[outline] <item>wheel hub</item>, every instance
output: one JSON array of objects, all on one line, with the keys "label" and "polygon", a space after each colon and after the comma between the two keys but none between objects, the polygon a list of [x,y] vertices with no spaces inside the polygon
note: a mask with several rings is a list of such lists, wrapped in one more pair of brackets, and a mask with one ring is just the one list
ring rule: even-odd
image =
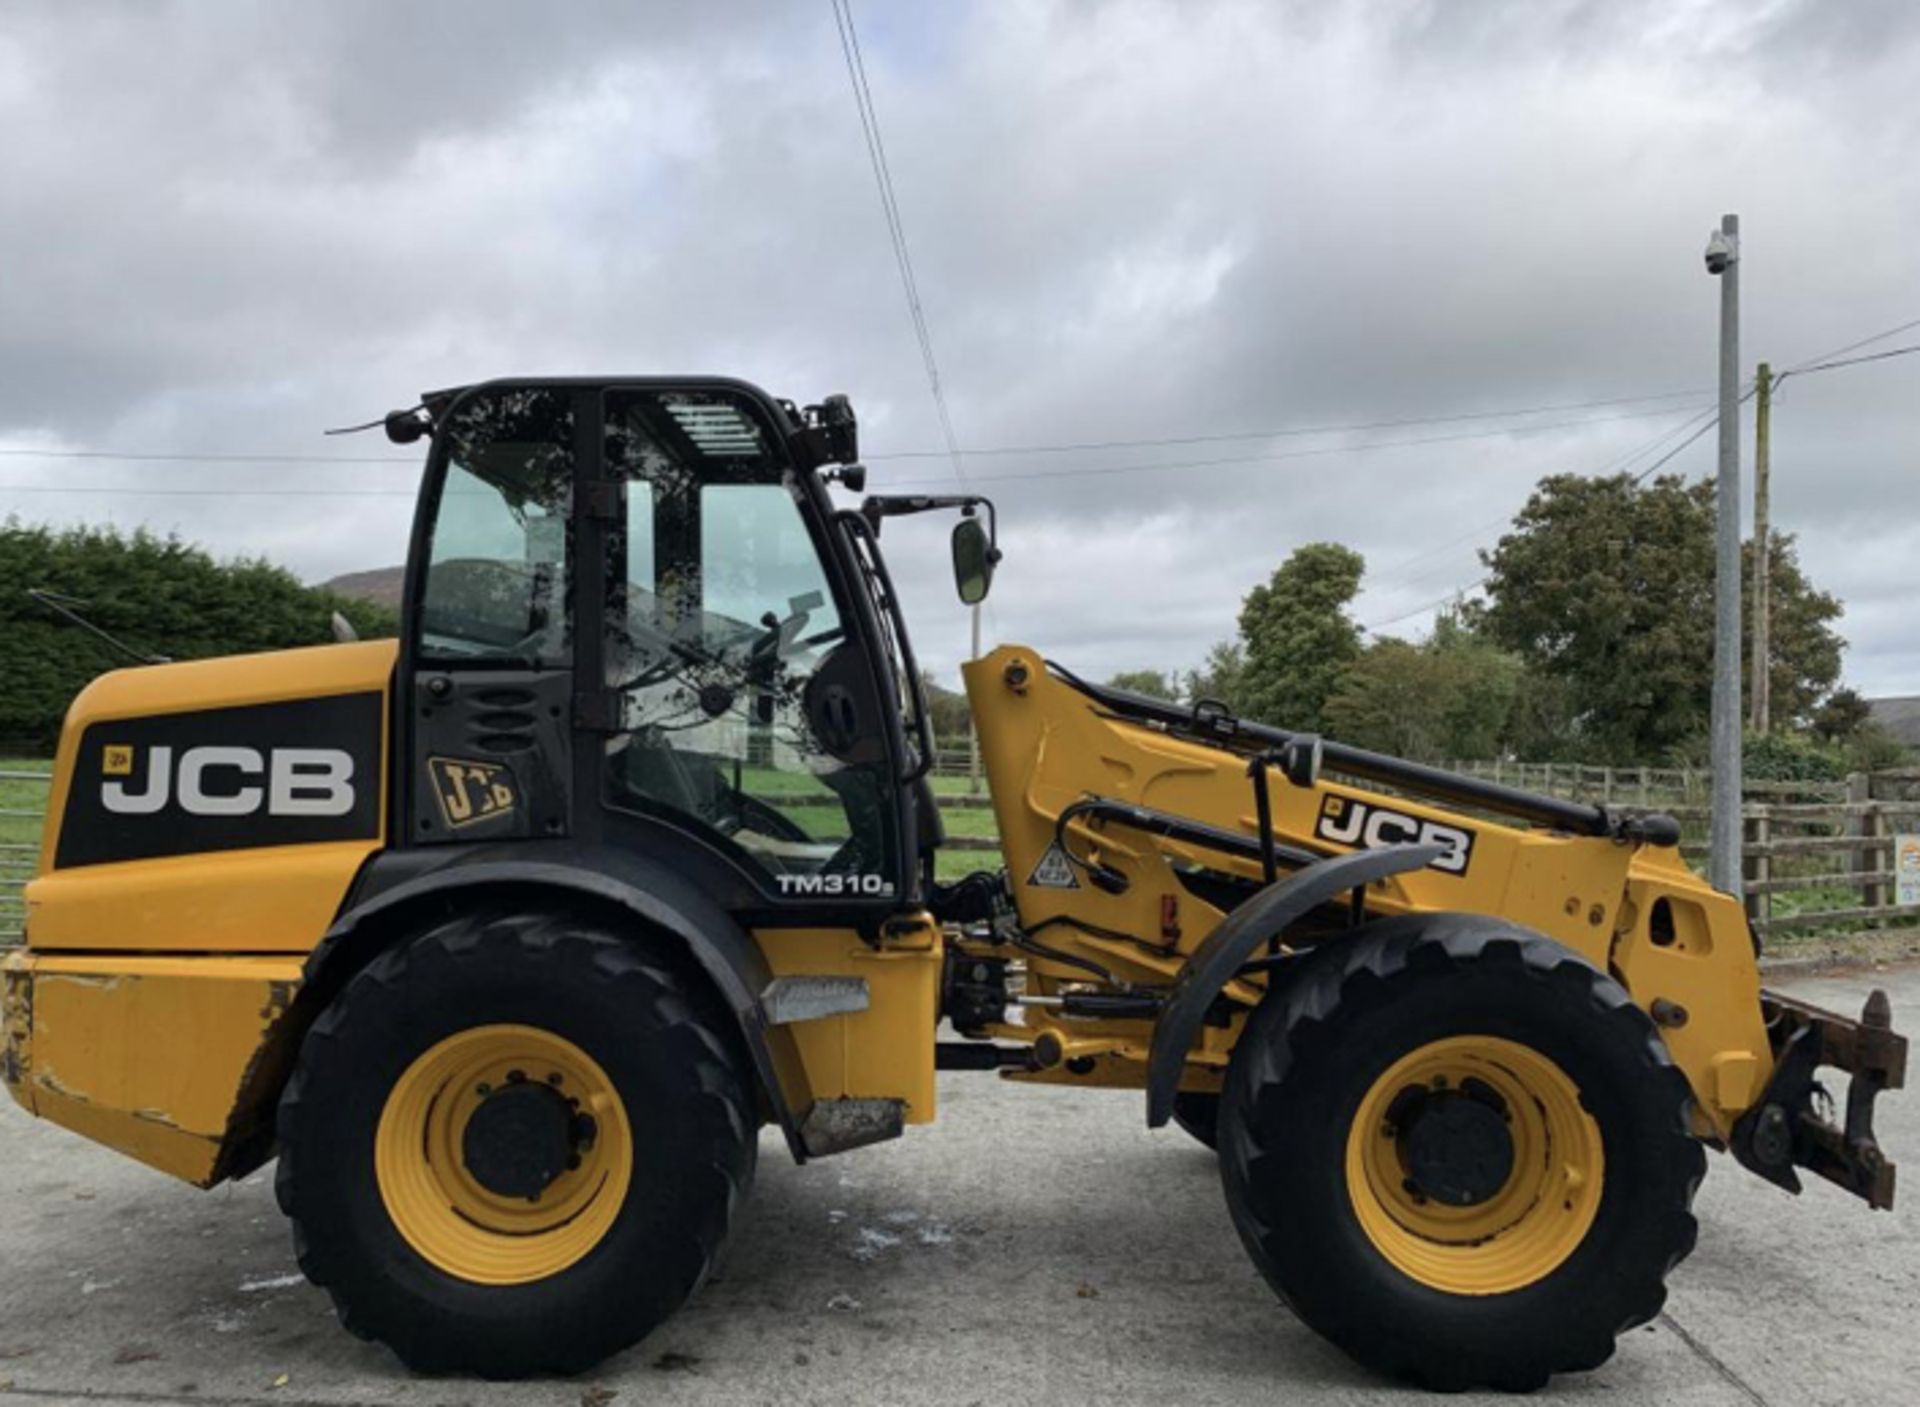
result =
[{"label": "wheel hub", "polygon": [[1515,1146],[1503,1102],[1492,1090],[1472,1079],[1460,1090],[1411,1087],[1395,1102],[1400,1160],[1406,1171],[1409,1192],[1452,1207],[1472,1207],[1492,1200],[1508,1183],[1514,1170]]},{"label": "wheel hub", "polygon": [[535,1199],[577,1161],[575,1115],[565,1099],[544,1084],[513,1082],[490,1092],[472,1113],[462,1136],[462,1162],[475,1181],[488,1191],[504,1197]]}]

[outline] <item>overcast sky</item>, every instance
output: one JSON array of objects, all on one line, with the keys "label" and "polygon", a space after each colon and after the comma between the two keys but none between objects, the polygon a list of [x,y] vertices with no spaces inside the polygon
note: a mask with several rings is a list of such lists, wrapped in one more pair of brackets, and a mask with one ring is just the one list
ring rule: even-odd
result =
[{"label": "overcast sky", "polygon": [[[966,478],[999,501],[1006,554],[986,626],[1098,677],[1129,666],[1186,667],[1232,629],[1240,597],[1301,542],[1340,539],[1367,557],[1360,621],[1417,635],[1543,473],[1600,470],[1651,444],[1707,402],[1715,373],[1718,290],[1699,257],[1710,225],[1737,210],[1746,228],[1744,361],[1792,365],[1920,316],[1920,8],[1899,0],[1788,3],[894,4],[857,0],[854,13],[959,442],[970,449],[1247,435],[1105,451],[971,455]],[[429,388],[511,373],[726,371],[799,401],[847,391],[860,411],[875,487],[953,488],[942,443],[875,192],[828,0],[789,6],[637,3],[11,3],[0,28],[0,448],[407,459],[332,466],[0,457],[0,515],[173,530],[222,554],[265,554],[310,580],[401,561],[416,466],[377,435],[321,440],[321,428],[369,419]],[[1789,381],[1776,415],[1774,511],[1816,582],[1844,598],[1848,679],[1869,693],[1919,693],[1920,356]],[[968,636],[945,566],[944,525],[891,523],[886,536],[924,661],[950,682]],[[1672,461],[1690,476],[1712,472],[1711,433]],[[1297,431],[1399,419],[1424,423],[1340,434]]]}]

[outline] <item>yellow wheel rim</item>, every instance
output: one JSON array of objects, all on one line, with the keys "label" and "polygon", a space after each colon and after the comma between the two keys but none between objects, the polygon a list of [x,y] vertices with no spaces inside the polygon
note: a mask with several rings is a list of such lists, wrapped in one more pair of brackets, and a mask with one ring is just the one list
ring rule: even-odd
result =
[{"label": "yellow wheel rim", "polygon": [[[625,1201],[633,1171],[633,1139],[625,1108],[611,1080],[595,1061],[571,1041],[531,1026],[500,1024],[473,1028],[441,1041],[416,1059],[390,1090],[375,1138],[375,1172],[384,1205],[398,1232],[417,1253],[444,1272],[470,1282],[492,1285],[524,1284],[557,1275],[580,1260],[605,1238]],[[469,1122],[487,1098],[513,1084],[542,1083],[578,1117],[573,1128],[592,1132],[575,1145],[569,1165],[533,1197],[504,1195],[483,1185],[467,1166],[463,1150]]]},{"label": "yellow wheel rim", "polygon": [[[1394,1063],[1367,1090],[1348,1135],[1345,1165],[1349,1193],[1358,1221],[1375,1248],[1400,1271],[1434,1289],[1461,1295],[1493,1295],[1517,1290],[1550,1275],[1576,1250],[1592,1226],[1602,1193],[1604,1161],[1600,1129],[1581,1106],[1578,1088],[1554,1061],[1516,1042],[1492,1036],[1458,1036],[1423,1045]],[[1452,1205],[1427,1194],[1410,1175],[1403,1134],[1389,1115],[1412,1098],[1406,1091],[1460,1092],[1465,1084],[1486,1106],[1499,1108],[1512,1144],[1511,1166],[1502,1186],[1472,1205]]]}]

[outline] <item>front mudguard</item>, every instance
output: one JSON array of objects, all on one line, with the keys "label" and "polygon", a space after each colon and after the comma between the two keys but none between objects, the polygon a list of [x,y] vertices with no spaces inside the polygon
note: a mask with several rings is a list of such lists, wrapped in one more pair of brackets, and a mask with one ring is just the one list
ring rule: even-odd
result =
[{"label": "front mudguard", "polygon": [[1232,911],[1202,942],[1182,971],[1153,1031],[1147,1082],[1147,1116],[1149,1127],[1161,1127],[1170,1119],[1189,1051],[1218,995],[1262,945],[1278,937],[1290,925],[1325,902],[1393,875],[1419,869],[1448,853],[1446,845],[1411,844],[1348,853],[1319,861],[1270,885]]}]

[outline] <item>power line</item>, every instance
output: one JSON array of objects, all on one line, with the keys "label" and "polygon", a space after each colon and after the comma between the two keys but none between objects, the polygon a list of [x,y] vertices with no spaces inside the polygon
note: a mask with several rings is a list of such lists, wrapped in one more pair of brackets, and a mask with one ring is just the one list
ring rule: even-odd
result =
[{"label": "power line", "polygon": [[[1716,411],[1681,441],[1634,475],[1632,481],[1636,484],[1644,483],[1647,478],[1717,426],[1720,418]],[[1390,618],[1363,626],[1363,630],[1372,633],[1385,626],[1392,625],[1461,597],[1485,585],[1492,578],[1489,573],[1464,586],[1455,588],[1443,596]],[[1738,399],[1742,405],[1753,397],[1754,389],[1750,386]]]},{"label": "power line", "polygon": [[[988,457],[1174,446],[1246,440],[1290,438],[1514,418],[1563,410],[1595,408],[1677,399],[1702,394],[1697,389],[1478,412],[1207,435],[942,450],[899,451],[864,456],[870,462],[952,456]],[[420,466],[419,456],[351,456],[278,453],[202,453],[90,449],[45,449],[28,446],[0,446],[0,457],[79,461],[257,465],[272,464],[327,466]],[[1775,387],[1789,375],[1804,375],[1892,359],[1920,352],[1920,343],[1862,356],[1837,359],[1838,353],[1864,346],[1919,325],[1917,320],[1827,354],[1827,358],[1789,368],[1775,375]],[[1659,416],[1678,412],[1651,411],[1619,416],[1593,417],[1547,425],[1492,429],[1483,433],[1486,438],[1580,425]],[[1316,454],[1439,442],[1435,440],[1413,439],[1309,451]],[[1198,468],[1290,456],[1259,456],[1238,460],[1202,461]],[[1185,463],[1160,466],[1122,466],[1110,472],[1134,472],[1152,467],[1181,468]],[[1046,477],[1047,470],[1002,478]],[[80,491],[113,491],[106,486]],[[910,484],[942,482],[921,479]]]},{"label": "power line", "polygon": [[[1487,532],[1508,522],[1510,515],[1502,514],[1474,526],[1455,536],[1403,559],[1389,568],[1383,576],[1376,578],[1375,589],[1382,583],[1417,582],[1437,574],[1429,572],[1406,576],[1406,568],[1482,536]],[[1591,476],[1596,478],[1620,470],[1648,453],[1656,452],[1663,443],[1693,428],[1695,418],[1703,416],[1712,424],[1716,415],[1714,408],[1709,406],[1678,426],[1670,427],[1633,449],[1590,471]]]},{"label": "power line", "polygon": [[[1636,484],[1644,483],[1648,477],[1706,434],[1720,424],[1720,415],[1716,412],[1713,416],[1682,441],[1634,476],[1632,481]],[[1749,391],[1739,397],[1737,404],[1743,404],[1752,397],[1753,391]]]},{"label": "power line", "polygon": [[[1245,433],[971,450],[909,451],[867,456],[871,460],[920,458],[949,453],[965,483],[961,455],[992,456],[1130,447],[1164,446],[1327,434],[1517,417],[1561,409],[1591,408],[1680,398],[1699,392],[1669,392],[1509,410]],[[1221,467],[1525,434],[1682,413],[1667,409],[1437,436],[1390,439],[1357,445],[1327,446],[1272,454],[1193,461],[1095,467],[1077,470],[1041,470],[989,477],[1003,481]],[[204,453],[0,446],[0,457],[76,461],[201,464],[419,467],[418,456],[351,456],[274,453]],[[273,488],[168,489],[109,485],[0,485],[0,493],[106,494],[165,497],[274,496],[305,497],[414,496],[411,490]],[[1890,360],[1920,352],[1920,343],[1855,357],[1840,356],[1920,325],[1919,318],[1777,373],[1775,387],[1789,375],[1803,375]],[[1647,444],[1593,472],[1601,475],[1644,454],[1663,440],[1692,428],[1684,423],[1664,431]],[[1636,477],[1639,483],[1718,422],[1710,409],[1704,426]],[[1395,573],[1486,529],[1480,527],[1401,561]],[[946,480],[902,480],[900,487],[940,484]],[[1753,395],[1751,387],[1742,396],[1743,403]]]},{"label": "power line", "polygon": [[[1484,439],[1505,438],[1608,423],[1682,414],[1686,411],[1670,409],[1420,437],[1403,437],[1354,445],[1319,446],[1261,455],[1235,456],[1204,460],[1046,470],[989,476],[983,482],[1014,482],[1034,479],[1177,471],[1256,464]],[[0,492],[91,493],[161,496],[217,496],[230,493],[251,496],[412,496],[412,490],[270,488],[266,489],[174,489],[103,485],[0,485]],[[360,462],[326,458],[310,461],[293,456],[263,457],[178,455],[174,460],[222,463],[337,463]],[[154,456],[97,451],[63,451],[54,456],[143,460]],[[889,487],[916,487],[949,483],[947,479],[898,480]],[[36,451],[20,450],[18,454],[31,458]],[[17,452],[0,448],[0,455]]]},{"label": "power line", "polygon": [[947,453],[961,482],[965,483],[965,473],[946,398],[899,208],[851,9],[851,0],[831,0],[852,89],[911,319],[922,356]]},{"label": "power line", "polygon": [[[1707,388],[1467,413],[1257,431],[1036,445],[969,448],[963,452],[970,457],[984,457],[1098,451],[1125,448],[1171,447],[1210,443],[1312,436],[1520,417],[1567,410],[1586,409],[1685,398],[1708,394]],[[944,457],[945,450],[908,450],[863,456],[870,461],[880,461]]]},{"label": "power line", "polygon": [[1819,354],[1787,370],[1791,372],[1810,368],[1809,363],[1827,361],[1916,328],[1920,328],[1920,317],[1851,343]]},{"label": "power line", "polygon": [[183,497],[350,498],[391,497],[411,499],[416,496],[414,490],[376,489],[232,488],[151,488],[117,485],[0,485],[0,494],[103,494],[128,497]]},{"label": "power line", "polygon": [[1393,617],[1362,626],[1363,631],[1374,633],[1383,627],[1392,625],[1461,598],[1467,593],[1486,585],[1491,578],[1489,573],[1464,586],[1455,588],[1444,595]]},{"label": "power line", "polygon": [[[974,482],[1006,484],[1053,478],[1097,477],[1124,474],[1177,471],[1279,462],[1296,459],[1363,453],[1378,450],[1518,436],[1600,424],[1689,413],[1670,409],[1529,425],[1428,436],[1395,438],[1353,445],[1319,446],[1266,454],[1195,460],[1035,470],[975,478]],[[889,481],[890,488],[935,486],[951,482],[943,478]]]},{"label": "power line", "polygon": [[56,450],[19,446],[0,446],[0,457],[139,462],[334,465],[385,465],[402,464],[417,468],[421,465],[420,457],[383,456],[379,457],[314,456],[276,453],[253,454],[115,451],[87,449]]},{"label": "power line", "polygon": [[[957,452],[964,457],[993,457],[1135,448],[1170,447],[1208,443],[1305,437],[1514,418],[1559,411],[1645,403],[1706,394],[1702,391],[1679,391],[1477,412],[1244,432],[1042,445],[963,448]],[[129,451],[98,449],[42,449],[29,446],[0,446],[0,457],[137,462],[328,465],[420,467],[419,456],[353,456],[276,453],[198,453],[171,451]],[[862,456],[869,462],[950,457],[950,450],[899,451]],[[1598,421],[1633,417],[1597,417]],[[1489,435],[1509,433],[1497,429]],[[1667,412],[1646,412],[1650,416]]]},{"label": "power line", "polygon": [[1775,378],[1776,382],[1788,375],[1803,375],[1891,359],[1920,352],[1920,343],[1857,357],[1828,361],[1794,368]]},{"label": "power line", "polygon": [[[1457,587],[1440,597],[1392,617],[1365,625],[1361,628],[1370,633],[1443,605],[1485,585],[1492,578],[1489,573],[1464,586]],[[1641,484],[1656,471],[1719,424],[1719,414],[1715,412],[1681,441],[1632,477],[1635,484]],[[1750,389],[1740,400],[1743,404],[1753,394]]]}]

